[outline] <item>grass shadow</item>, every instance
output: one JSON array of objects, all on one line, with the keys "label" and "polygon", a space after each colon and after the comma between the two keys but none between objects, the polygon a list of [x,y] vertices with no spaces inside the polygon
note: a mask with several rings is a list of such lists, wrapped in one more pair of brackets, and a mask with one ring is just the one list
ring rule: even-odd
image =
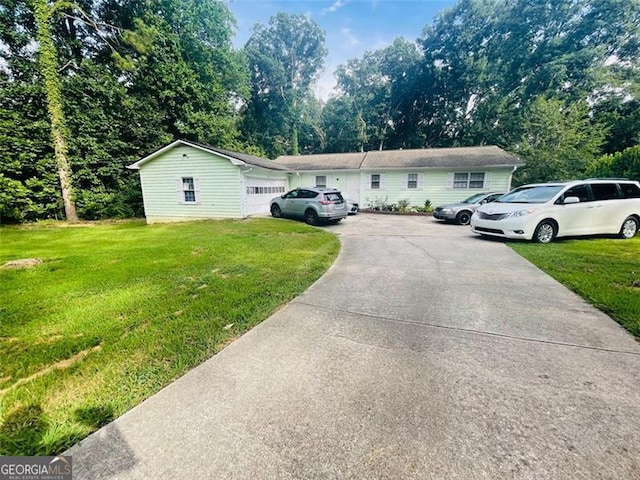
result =
[{"label": "grass shadow", "polygon": [[5,418],[0,426],[0,455],[35,455],[40,454],[38,448],[42,443],[42,439],[48,428],[49,422],[40,405],[28,405],[19,407],[9,414]]}]

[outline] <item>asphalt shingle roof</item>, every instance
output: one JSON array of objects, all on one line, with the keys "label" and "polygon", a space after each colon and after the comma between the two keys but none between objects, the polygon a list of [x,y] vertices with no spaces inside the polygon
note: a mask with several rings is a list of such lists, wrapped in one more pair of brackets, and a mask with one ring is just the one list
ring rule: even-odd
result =
[{"label": "asphalt shingle roof", "polygon": [[373,151],[362,153],[350,153],[322,154],[295,156],[283,156],[276,158],[275,162],[296,171],[309,170],[326,170],[361,169],[365,170],[403,168],[456,168],[525,165],[521,160],[496,146],[485,146],[481,147],[468,147]]},{"label": "asphalt shingle roof", "polygon": [[362,165],[362,169],[392,168],[396,167],[411,168],[420,168],[429,167],[433,168],[472,167],[506,166],[523,165],[523,161],[496,146],[484,146],[479,147],[437,148],[432,149],[404,150],[372,151],[368,152]]},{"label": "asphalt shingle roof", "polygon": [[283,165],[275,163],[274,161],[248,154],[231,151],[214,147],[204,144],[193,142],[187,142],[201,147],[212,152],[221,154],[241,161],[247,164],[267,169],[285,171],[289,171],[290,169]]},{"label": "asphalt shingle roof", "polygon": [[343,170],[347,169],[358,170],[364,160],[366,153],[363,152],[359,153],[343,153],[321,154],[290,156],[281,156],[274,160],[278,164],[284,165],[293,170]]},{"label": "asphalt shingle roof", "polygon": [[235,152],[210,146],[196,142],[183,140],[176,140],[170,144],[156,150],[137,162],[127,167],[131,169],[138,169],[144,164],[154,159],[165,152],[179,145],[185,145],[204,150],[216,154],[222,155],[249,165],[272,170],[289,172],[291,170],[285,166],[276,163],[270,160],[248,154]]}]

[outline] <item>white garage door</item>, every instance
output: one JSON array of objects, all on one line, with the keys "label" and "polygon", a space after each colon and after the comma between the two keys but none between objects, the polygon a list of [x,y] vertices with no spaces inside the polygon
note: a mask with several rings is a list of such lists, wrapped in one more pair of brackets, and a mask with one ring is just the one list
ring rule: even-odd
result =
[{"label": "white garage door", "polygon": [[286,185],[287,181],[284,179],[275,179],[261,178],[245,177],[245,186],[246,184],[245,197],[246,215],[251,215],[269,212],[269,203],[272,198],[276,196],[281,195],[286,192]]}]

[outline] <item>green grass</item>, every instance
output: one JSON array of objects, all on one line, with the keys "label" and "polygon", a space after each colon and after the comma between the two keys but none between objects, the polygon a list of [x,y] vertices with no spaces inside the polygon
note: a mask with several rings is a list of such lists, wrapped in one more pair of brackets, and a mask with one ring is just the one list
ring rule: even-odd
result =
[{"label": "green grass", "polygon": [[557,280],[615,319],[636,337],[640,337],[640,288],[633,286],[634,282],[640,283],[640,236],[630,240],[592,238],[573,240],[559,240],[547,245],[520,243],[510,243],[511,248]]},{"label": "green grass", "polygon": [[297,222],[256,219],[243,221],[216,221],[146,226],[142,221],[74,226],[46,225],[0,229],[0,264],[13,259],[35,257],[45,260],[42,265],[22,270],[0,270],[0,455],[50,455],[60,453],[104,424],[116,418],[198,364],[214,355],[232,340],[271,315],[279,307],[302,292],[330,266],[339,251],[339,242],[333,235]]}]

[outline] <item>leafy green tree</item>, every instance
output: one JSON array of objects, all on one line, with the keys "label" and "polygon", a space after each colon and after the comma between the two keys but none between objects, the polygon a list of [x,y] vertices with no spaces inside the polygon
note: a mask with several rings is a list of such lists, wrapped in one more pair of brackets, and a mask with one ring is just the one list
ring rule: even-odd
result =
[{"label": "leafy green tree", "polygon": [[596,105],[593,114],[595,119],[607,129],[607,134],[603,148],[605,153],[612,154],[640,144],[640,99],[629,99],[613,97]]},{"label": "leafy green tree", "polygon": [[540,96],[527,109],[523,126],[523,135],[519,142],[510,148],[527,164],[516,172],[515,183],[520,184],[559,180],[570,180],[584,176],[587,168],[599,155],[601,145],[604,140],[605,133],[600,126],[592,121],[586,101],[579,101],[567,106],[562,100],[550,99]]},{"label": "leafy green tree", "polygon": [[[246,149],[237,126],[241,115],[240,108],[248,95],[248,74],[243,56],[231,48],[234,20],[225,2],[212,0],[193,2],[185,0],[164,0],[157,2],[142,0],[107,0],[100,2],[80,0],[74,3],[56,2],[50,27],[51,35],[57,54],[57,69],[64,126],[68,164],[73,171],[74,192],[72,196],[81,217],[89,219],[141,214],[142,205],[138,177],[124,167],[177,136],[229,148]],[[0,0],[0,81],[0,107],[8,114],[0,119],[0,173],[4,178],[2,186],[8,190],[1,203],[3,222],[63,217],[59,183],[55,178],[56,166],[43,78],[33,47],[36,42],[36,20],[30,0]]]},{"label": "leafy green tree", "polygon": [[285,13],[279,13],[270,18],[268,25],[256,24],[244,50],[248,59],[252,88],[251,97],[246,111],[245,130],[247,136],[266,150],[270,155],[275,156],[285,153],[299,154],[299,133],[301,124],[305,116],[304,108],[308,103],[311,87],[319,75],[327,52],[324,45],[325,34],[314,21],[303,15],[293,15]]},{"label": "leafy green tree", "polygon": [[461,0],[455,7],[441,14],[431,26],[426,27],[419,41],[424,54],[418,100],[427,134],[441,144],[481,144],[487,142],[508,144],[520,137],[519,125],[529,104],[541,95],[562,99],[568,103],[580,100],[598,103],[613,95],[632,93],[635,88],[640,59],[637,53],[640,29],[640,10],[638,1],[621,2],[617,0]]},{"label": "leafy green tree", "polygon": [[32,44],[35,38],[35,20],[32,8],[24,1],[1,0],[0,5],[0,43],[4,46],[0,50],[0,111],[4,112],[0,117],[0,174],[3,178],[1,188],[0,214],[2,222],[16,222],[41,218],[61,218],[63,214],[59,180],[54,155],[43,85],[40,80],[39,69]]},{"label": "leafy green tree", "polygon": [[351,118],[364,126],[364,135],[362,149],[376,149],[420,146],[420,138],[416,143],[414,134],[417,124],[412,93],[414,86],[416,69],[420,55],[415,45],[401,38],[397,38],[389,47],[371,52],[366,52],[362,59],[352,59],[337,69],[338,88],[352,104],[356,116]]},{"label": "leafy green tree", "polygon": [[62,101],[61,83],[58,72],[58,58],[52,30],[55,11],[55,5],[50,5],[47,0],[32,0],[37,32],[37,39],[39,47],[39,59],[40,71],[43,81],[56,161],[65,213],[67,220],[71,222],[77,222],[78,218],[72,189],[71,170],[68,158],[68,146],[67,141],[68,135]]},{"label": "leafy green tree", "polygon": [[340,153],[363,151],[366,143],[367,145],[366,125],[359,112],[352,98],[346,94],[329,99],[322,111],[322,124],[327,140],[325,148],[325,152]]},{"label": "leafy green tree", "polygon": [[164,0],[156,2],[132,0],[122,8],[118,8],[119,1],[111,1],[109,11],[111,20],[128,32],[124,37],[127,47],[113,54],[118,64],[126,70],[121,74],[130,86],[127,91],[129,95],[151,105],[153,111],[161,112],[163,129],[174,138],[184,138],[214,144],[221,147],[231,148],[241,144],[238,127],[239,106],[248,94],[247,71],[243,56],[232,49],[231,42],[235,20],[224,2],[216,0],[191,1],[187,0]]},{"label": "leafy green tree", "polygon": [[613,154],[607,154],[590,164],[587,170],[588,177],[615,178],[625,178],[640,181],[640,145],[638,145]]}]

